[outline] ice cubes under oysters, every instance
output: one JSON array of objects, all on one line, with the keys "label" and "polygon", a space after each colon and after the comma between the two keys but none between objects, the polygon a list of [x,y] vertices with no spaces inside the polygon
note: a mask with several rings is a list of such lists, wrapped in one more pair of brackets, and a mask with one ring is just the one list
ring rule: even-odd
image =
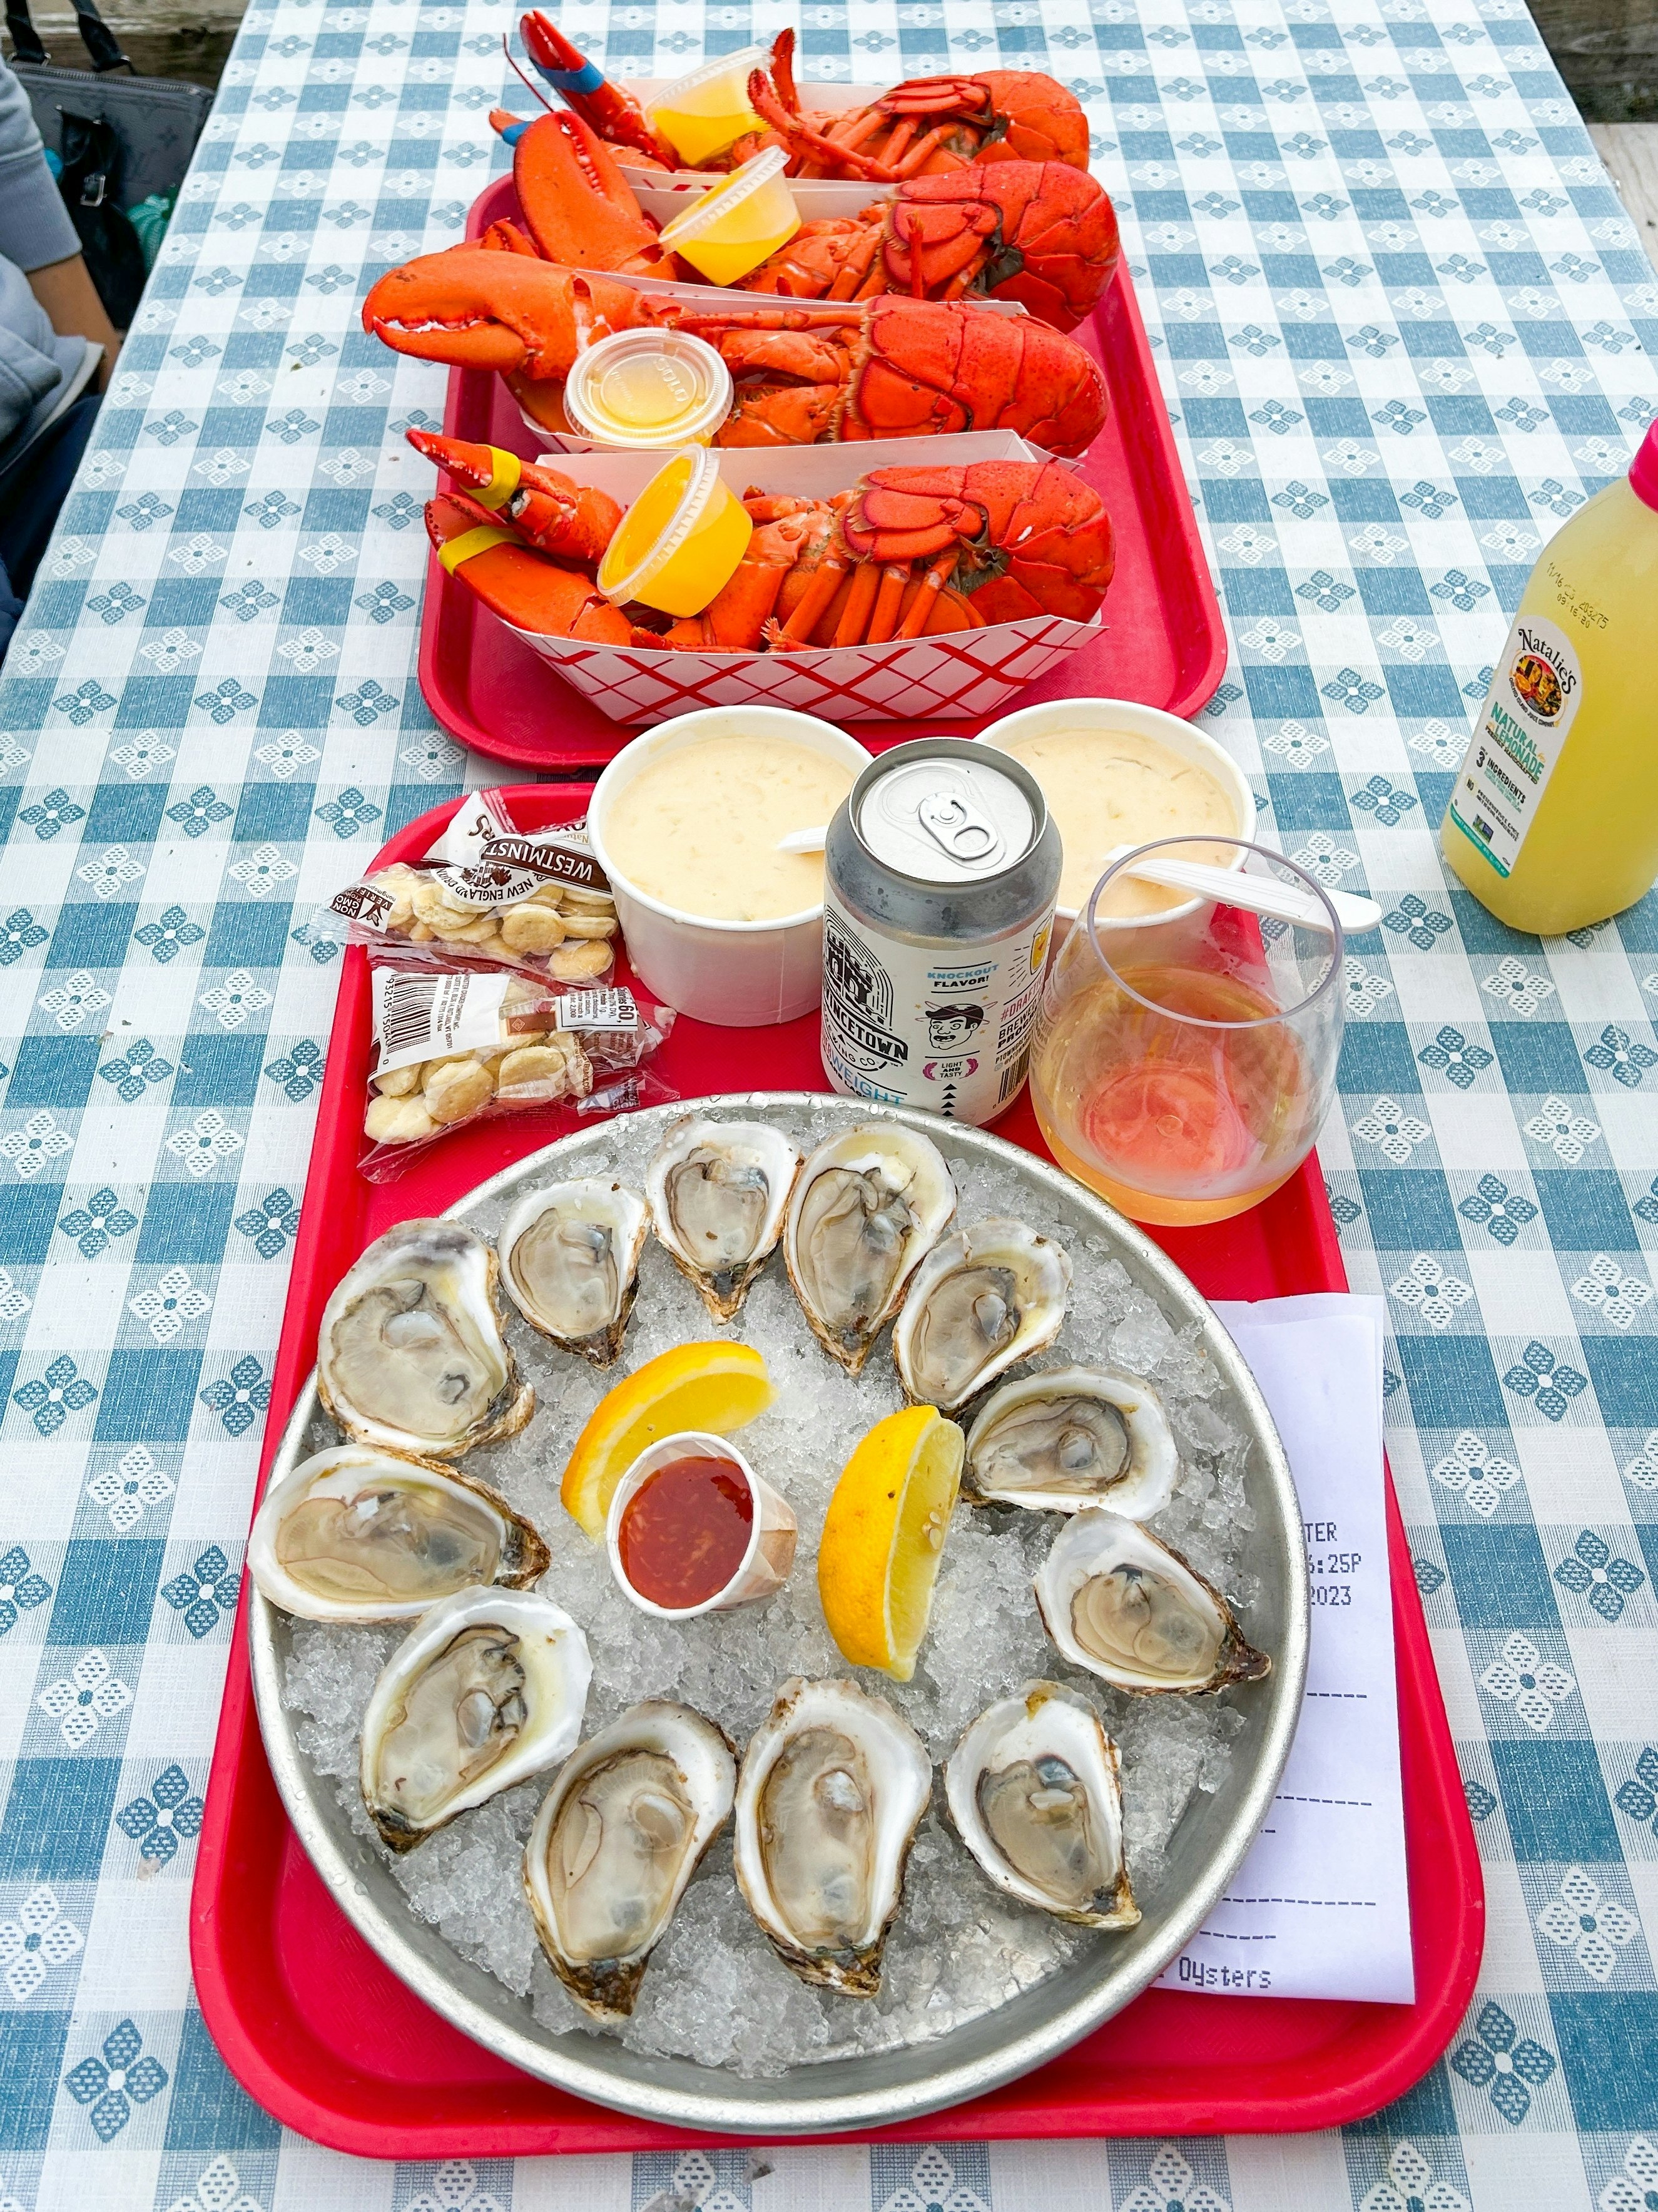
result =
[{"label": "ice cubes under oysters", "polygon": [[1064,1322],[1072,1273],[1069,1257],[1062,1247],[1015,1219],[990,1217],[937,1244],[917,1269],[893,1332],[893,1350],[901,1382],[911,1401],[932,1403],[947,1413],[957,1411],[998,1375],[1051,1344]]},{"label": "ice cubes under oysters", "polygon": [[309,1457],[270,1490],[261,1504],[248,1540],[247,1566],[264,1596],[288,1613],[315,1620],[370,1622],[415,1618],[455,1590],[494,1583],[527,1588],[546,1571],[550,1555],[538,1532],[488,1485],[436,1463],[410,1461],[355,1444],[339,1444]]},{"label": "ice cubes under oysters", "polygon": [[962,1491],[972,1502],[1072,1513],[1093,1504],[1102,1506],[1141,1521],[1159,1511],[1172,1496],[1178,1472],[1178,1455],[1168,1418],[1156,1393],[1145,1382],[1103,1370],[1072,1367],[1039,1372],[1003,1384],[985,1403],[969,1431]]},{"label": "ice cubes under oysters", "polygon": [[1090,1705],[1051,1681],[1036,1680],[993,1705],[971,1723],[944,1766],[945,1794],[951,1820],[969,1850],[993,1885],[1021,1901],[1082,1925],[1121,1929],[1139,1922],[1125,1862],[1118,1752]]},{"label": "ice cubes under oysters", "polygon": [[672,1122],[647,1169],[646,1193],[656,1235],[718,1319],[729,1322],[741,1308],[749,1288],[778,1243],[800,1157],[791,1139],[770,1124],[756,1121],[716,1121],[693,1114]]},{"label": "ice cubes under oysters", "polygon": [[508,1212],[496,1237],[502,1284],[509,1297],[531,1326],[554,1342],[604,1368],[616,1358],[636,1293],[639,1262],[648,1231],[648,1211],[639,1194],[613,1177],[594,1175],[527,1192]]},{"label": "ice cubes under oysters", "polygon": [[535,1402],[502,1334],[496,1256],[483,1238],[460,1221],[418,1218],[399,1224],[372,1243],[343,1277],[325,1307],[319,1337],[317,1389],[325,1409],[354,1440],[403,1456],[449,1459],[515,1432],[528,1420]]},{"label": "ice cubes under oysters", "polygon": [[562,1981],[585,2010],[599,2020],[617,2021],[630,2014],[651,1950],[663,1936],[695,1869],[732,1808],[737,1765],[731,1745],[719,1727],[682,1704],[653,1700],[637,1705],[580,1746],[557,1774],[539,1809],[524,1856],[525,1887],[543,1948]]},{"label": "ice cubes under oysters", "polygon": [[371,1694],[361,1727],[360,1780],[364,1803],[382,1838],[394,1851],[408,1851],[452,1818],[566,1758],[580,1735],[591,1675],[589,1649],[582,1631],[556,1605],[526,1592],[488,1588],[465,1589],[433,1605],[387,1659]]},{"label": "ice cubes under oysters", "polygon": [[755,1918],[779,1954],[800,1978],[857,1996],[877,1995],[884,1936],[901,1902],[904,1872],[914,1835],[932,1795],[931,1764],[920,1737],[891,1705],[843,1679],[809,1680],[788,1680],[743,1755],[735,1807],[734,1863],[738,1882]]},{"label": "ice cubes under oysters", "polygon": [[1035,1578],[1037,1601],[1047,1631],[1065,1656],[1125,1692],[1195,1693],[1263,1677],[1271,1670],[1271,1658],[1249,1646],[1224,1597],[1181,1556],[1139,1523],[1108,1510],[1091,1508],[1073,1516],[1060,1534]]},{"label": "ice cubes under oysters", "polygon": [[788,1273],[809,1326],[826,1351],[852,1374],[859,1373],[880,1330],[897,1310],[915,1270],[942,1235],[956,1207],[956,1188],[943,1156],[926,1137],[895,1121],[852,1127],[829,1137],[809,1155],[796,1182],[784,1231],[783,1250]]}]

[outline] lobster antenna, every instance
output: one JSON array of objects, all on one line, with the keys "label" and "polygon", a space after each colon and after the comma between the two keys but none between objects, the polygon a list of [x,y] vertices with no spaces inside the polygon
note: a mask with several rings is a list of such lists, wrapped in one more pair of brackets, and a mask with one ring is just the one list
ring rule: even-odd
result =
[{"label": "lobster antenna", "polygon": [[553,104],[527,75],[511,50],[508,33],[503,31],[501,37],[503,54],[509,65],[545,112],[553,112]]}]

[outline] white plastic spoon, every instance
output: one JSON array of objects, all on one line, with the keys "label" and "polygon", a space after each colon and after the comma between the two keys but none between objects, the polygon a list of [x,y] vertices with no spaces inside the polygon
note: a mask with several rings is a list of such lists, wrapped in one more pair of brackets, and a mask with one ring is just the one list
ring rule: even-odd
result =
[{"label": "white plastic spoon", "polygon": [[829,825],[821,825],[789,833],[777,842],[775,849],[780,853],[793,854],[803,854],[823,851],[825,848]]},{"label": "white plastic spoon", "polygon": [[[1327,916],[1321,902],[1297,885],[1268,877],[1148,854],[1126,871],[1137,878],[1195,894],[1261,915],[1311,927],[1327,929]],[[1345,933],[1360,933],[1380,926],[1382,908],[1370,897],[1327,890],[1326,895]],[[1104,857],[1104,867],[1111,867],[1136,849],[1126,844],[1111,849]]]}]

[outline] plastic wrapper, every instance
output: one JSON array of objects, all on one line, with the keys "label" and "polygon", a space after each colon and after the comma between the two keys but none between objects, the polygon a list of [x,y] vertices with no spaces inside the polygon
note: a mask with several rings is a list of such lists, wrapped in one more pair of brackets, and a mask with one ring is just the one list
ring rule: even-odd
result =
[{"label": "plastic wrapper", "polygon": [[393,862],[341,890],[318,920],[317,928],[378,951],[408,952],[439,966],[462,964],[513,969],[545,981],[579,988],[601,984],[611,975],[621,939],[614,900],[580,822],[525,834],[513,826],[499,789],[468,794],[432,852],[420,863]]},{"label": "plastic wrapper", "polygon": [[517,974],[401,955],[371,963],[374,1033],[360,1170],[371,1182],[390,1180],[425,1146],[480,1118],[531,1109],[563,1109],[572,1121],[671,1100],[678,1095],[646,1066],[674,1024],[672,1009],[640,1002],[629,989],[611,988],[569,988]]}]

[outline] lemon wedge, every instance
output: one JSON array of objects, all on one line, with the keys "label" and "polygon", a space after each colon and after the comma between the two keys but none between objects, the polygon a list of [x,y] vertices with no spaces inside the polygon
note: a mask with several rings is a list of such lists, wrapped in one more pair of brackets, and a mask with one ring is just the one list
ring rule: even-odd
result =
[{"label": "lemon wedge", "polygon": [[576,1441],[562,1477],[561,1496],[565,1508],[593,1540],[602,1539],[611,1496],[623,1473],[648,1445],[665,1436],[691,1430],[726,1436],[746,1425],[764,1411],[774,1395],[763,1358],[756,1350],[742,1343],[709,1342],[683,1344],[657,1357],[620,1382],[604,1396]]},{"label": "lemon wedge", "polygon": [[843,1656],[854,1665],[878,1669],[902,1681],[910,1680],[928,1620],[946,1529],[958,1496],[964,1452],[963,1431],[930,1406],[916,1406],[885,1418],[859,1442],[843,1471],[830,1502],[819,1552],[818,1581],[826,1621]]}]

